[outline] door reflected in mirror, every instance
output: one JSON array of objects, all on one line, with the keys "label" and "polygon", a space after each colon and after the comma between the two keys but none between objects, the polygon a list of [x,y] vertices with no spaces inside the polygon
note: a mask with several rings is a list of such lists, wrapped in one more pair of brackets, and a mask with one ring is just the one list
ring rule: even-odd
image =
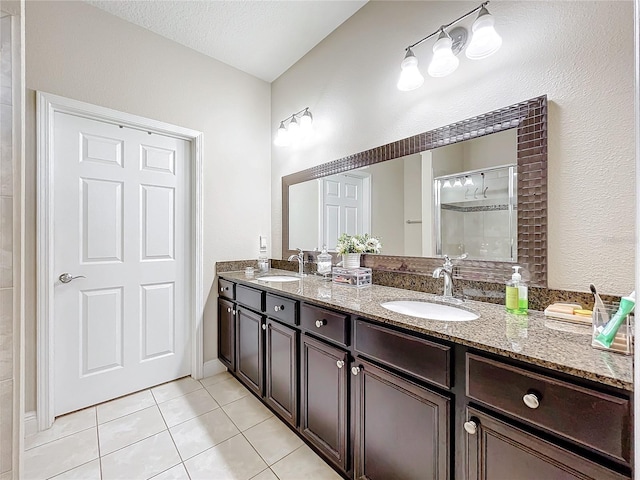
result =
[{"label": "door reflected in mirror", "polygon": [[289,185],[289,249],[319,250],[325,245],[334,252],[337,239],[342,233],[355,234],[369,233],[381,239],[383,255],[430,257],[446,254],[454,257],[466,252],[472,260],[517,261],[517,130],[514,128],[338,174]]}]

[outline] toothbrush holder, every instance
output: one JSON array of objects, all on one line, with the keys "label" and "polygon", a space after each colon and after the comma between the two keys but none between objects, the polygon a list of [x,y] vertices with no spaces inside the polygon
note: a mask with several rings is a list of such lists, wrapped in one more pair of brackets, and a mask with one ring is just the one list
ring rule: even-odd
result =
[{"label": "toothbrush holder", "polygon": [[[592,316],[592,347],[603,350],[626,355],[632,355],[634,346],[633,335],[633,325],[634,317],[633,313],[629,314],[621,325],[617,332],[613,342],[608,348],[595,341],[595,339],[603,329],[607,322],[599,310],[594,308]],[[620,303],[612,303],[604,302],[604,309],[610,319],[614,316],[618,309]]]}]

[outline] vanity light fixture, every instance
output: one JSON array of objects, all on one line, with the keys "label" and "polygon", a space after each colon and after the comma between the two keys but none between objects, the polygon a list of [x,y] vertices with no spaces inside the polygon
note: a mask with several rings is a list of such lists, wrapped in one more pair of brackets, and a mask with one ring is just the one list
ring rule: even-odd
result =
[{"label": "vanity light fixture", "polygon": [[441,188],[450,188],[452,187],[451,183],[449,179],[446,179],[443,184],[443,187]]},{"label": "vanity light fixture", "polygon": [[460,177],[456,178],[454,183],[453,186],[454,187],[462,187],[462,183]]},{"label": "vanity light fixture", "polygon": [[464,186],[474,186],[472,178],[469,176],[465,176]]},{"label": "vanity light fixture", "polygon": [[438,34],[438,38],[433,46],[433,56],[427,71],[431,77],[444,77],[454,72],[459,64],[459,60],[456,56],[466,47],[468,33],[466,28],[460,26],[448,31],[451,27],[474,13],[479,12],[477,17],[472,26],[472,36],[465,53],[468,58],[473,60],[486,58],[496,52],[502,44],[502,39],[494,27],[494,19],[485,7],[490,1],[486,1],[477,7],[446,25],[442,25],[439,29],[406,48],[406,54],[401,65],[401,74],[397,86],[400,91],[409,91],[420,87],[424,83],[424,78],[418,68],[418,61],[414,54],[412,49]]},{"label": "vanity light fixture", "polygon": [[287,146],[299,139],[299,138],[308,134],[312,130],[313,117],[307,106],[305,108],[293,114],[281,121],[274,142],[275,145],[280,146]]}]

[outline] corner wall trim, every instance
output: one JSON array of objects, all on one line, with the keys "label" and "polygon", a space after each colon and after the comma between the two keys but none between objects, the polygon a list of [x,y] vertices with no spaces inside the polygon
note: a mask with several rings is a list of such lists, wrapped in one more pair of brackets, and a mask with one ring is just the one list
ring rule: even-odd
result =
[{"label": "corner wall trim", "polygon": [[29,411],[24,414],[24,436],[26,437],[34,434],[38,432],[38,427],[37,416],[35,411]]},{"label": "corner wall trim", "polygon": [[227,368],[217,359],[213,359],[215,360],[210,360],[204,363],[203,374],[204,378],[212,376],[227,371]]}]

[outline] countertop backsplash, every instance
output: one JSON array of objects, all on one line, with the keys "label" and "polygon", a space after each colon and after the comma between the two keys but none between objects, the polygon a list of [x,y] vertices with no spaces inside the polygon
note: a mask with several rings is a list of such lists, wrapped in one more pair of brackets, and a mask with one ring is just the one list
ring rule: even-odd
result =
[{"label": "countertop backsplash", "polygon": [[[430,274],[407,273],[373,270],[373,284],[435,294],[442,294],[443,280],[432,278]],[[533,310],[542,311],[551,304],[557,302],[564,302],[579,303],[583,308],[592,309],[593,305],[593,295],[588,292],[578,292],[535,287],[530,286],[528,295],[529,309]],[[503,305],[505,301],[505,285],[501,283],[480,282],[454,278],[454,295],[471,300]],[[242,260],[236,261],[217,262],[217,272],[223,272],[244,270],[247,266],[257,268],[257,260]],[[270,259],[271,268],[297,272],[298,268],[297,262],[274,259]],[[601,295],[604,302],[619,302],[619,297],[608,295]],[[310,263],[305,266],[305,272],[311,273],[315,271],[315,263]]]}]

